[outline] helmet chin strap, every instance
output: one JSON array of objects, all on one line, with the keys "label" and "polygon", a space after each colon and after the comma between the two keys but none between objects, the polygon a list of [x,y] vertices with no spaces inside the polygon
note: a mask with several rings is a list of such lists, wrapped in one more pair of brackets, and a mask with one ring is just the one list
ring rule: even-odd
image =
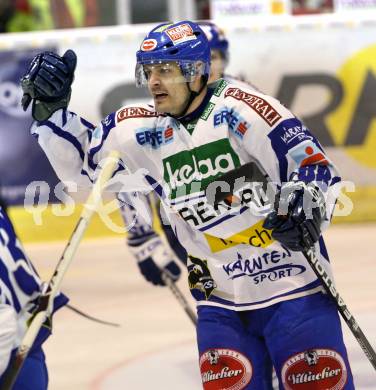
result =
[{"label": "helmet chin strap", "polygon": [[175,115],[170,115],[177,118],[179,118],[184,117],[186,114],[190,106],[196,97],[199,96],[207,84],[208,79],[208,75],[203,75],[201,76],[202,84],[198,92],[191,90],[189,81],[185,83],[189,92],[189,97],[183,109],[179,114]]}]

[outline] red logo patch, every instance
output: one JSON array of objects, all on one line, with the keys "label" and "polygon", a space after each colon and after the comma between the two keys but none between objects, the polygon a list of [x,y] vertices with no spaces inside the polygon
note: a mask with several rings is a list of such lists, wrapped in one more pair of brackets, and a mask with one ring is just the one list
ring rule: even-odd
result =
[{"label": "red logo patch", "polygon": [[225,97],[231,97],[237,100],[243,101],[271,126],[273,126],[280,118],[281,120],[281,115],[265,100],[260,97],[247,93],[238,88],[230,88],[225,92]]},{"label": "red logo patch", "polygon": [[228,349],[213,349],[207,351],[200,356],[200,368],[204,390],[215,390],[219,389],[224,390],[239,390],[244,388],[251,380],[253,372],[251,362],[242,354],[236,351]]},{"label": "red logo patch", "polygon": [[313,389],[338,390],[342,390],[347,380],[347,370],[343,358],[336,351],[324,349],[315,349],[294,355],[288,359],[283,366],[281,373],[284,389],[289,390],[308,390]]},{"label": "red logo patch", "polygon": [[192,27],[188,24],[182,24],[180,25],[166,30],[166,32],[174,44],[190,40],[197,39],[195,35],[193,33]]},{"label": "red logo patch", "polygon": [[168,127],[165,131],[164,134],[165,140],[167,140],[173,137],[173,129],[172,127]]},{"label": "red logo patch", "polygon": [[238,131],[239,131],[241,135],[244,135],[248,129],[246,122],[242,122],[238,125],[237,130]]},{"label": "red logo patch", "polygon": [[151,51],[155,49],[157,45],[157,41],[154,39],[147,39],[142,42],[141,49],[143,51]]},{"label": "red logo patch", "polygon": [[317,164],[324,165],[328,165],[329,163],[326,158],[324,154],[320,152],[315,154],[313,154],[314,152],[313,148],[311,146],[307,146],[309,147],[306,147],[305,152],[310,156],[304,159],[303,159],[301,163],[301,167],[303,167],[307,165],[313,165]]},{"label": "red logo patch", "polygon": [[140,107],[126,107],[117,112],[117,121],[118,123],[122,121],[123,120],[130,118],[149,117],[157,117],[158,115],[159,114],[154,111],[150,111],[144,108]]}]

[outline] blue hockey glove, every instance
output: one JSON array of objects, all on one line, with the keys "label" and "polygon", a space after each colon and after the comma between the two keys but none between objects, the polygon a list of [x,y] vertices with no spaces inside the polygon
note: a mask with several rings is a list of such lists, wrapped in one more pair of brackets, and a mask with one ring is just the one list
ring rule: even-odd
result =
[{"label": "blue hockey glove", "polygon": [[165,284],[162,279],[161,274],[162,270],[165,272],[175,281],[179,279],[181,272],[180,268],[175,261],[172,253],[158,236],[154,236],[143,243],[137,246],[128,245],[131,253],[137,262],[140,270],[145,279],[155,285],[159,285],[164,286]]},{"label": "blue hockey glove", "polygon": [[62,57],[53,52],[44,52],[39,54],[33,59],[27,72],[21,79],[21,86],[24,93],[21,102],[24,112],[32,102],[32,115],[35,120],[40,121],[47,120],[56,110],[68,107],[71,93],[71,85],[73,82],[77,59],[76,54],[71,50],[67,50]]},{"label": "blue hockey glove", "polygon": [[288,248],[293,251],[302,251],[310,248],[313,244],[319,240],[321,233],[321,225],[326,216],[326,210],[324,197],[320,189],[311,183],[300,182],[289,182],[282,185],[281,189],[276,198],[276,210],[270,213],[266,218],[263,225],[264,228],[272,230],[272,237]]}]

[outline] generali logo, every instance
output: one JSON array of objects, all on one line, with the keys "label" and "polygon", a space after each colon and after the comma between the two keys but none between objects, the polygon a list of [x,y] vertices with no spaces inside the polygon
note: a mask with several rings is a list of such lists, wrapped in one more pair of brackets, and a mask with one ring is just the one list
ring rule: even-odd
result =
[{"label": "generali logo", "polygon": [[125,107],[117,112],[117,123],[129,118],[151,117],[157,117],[158,113],[154,111],[148,110],[142,107]]},{"label": "generali logo", "polygon": [[225,98],[230,97],[234,98],[234,99],[243,101],[245,103],[252,109],[264,120],[272,127],[281,119],[281,115],[264,99],[260,97],[246,92],[238,88],[229,88],[225,93]]}]

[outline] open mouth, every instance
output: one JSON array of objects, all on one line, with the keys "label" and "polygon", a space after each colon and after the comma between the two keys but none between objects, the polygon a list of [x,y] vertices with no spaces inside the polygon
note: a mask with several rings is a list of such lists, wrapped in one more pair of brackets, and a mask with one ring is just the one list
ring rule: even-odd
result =
[{"label": "open mouth", "polygon": [[162,102],[164,100],[168,97],[168,94],[163,92],[156,92],[158,93],[153,93],[154,97],[154,100],[158,102]]}]

